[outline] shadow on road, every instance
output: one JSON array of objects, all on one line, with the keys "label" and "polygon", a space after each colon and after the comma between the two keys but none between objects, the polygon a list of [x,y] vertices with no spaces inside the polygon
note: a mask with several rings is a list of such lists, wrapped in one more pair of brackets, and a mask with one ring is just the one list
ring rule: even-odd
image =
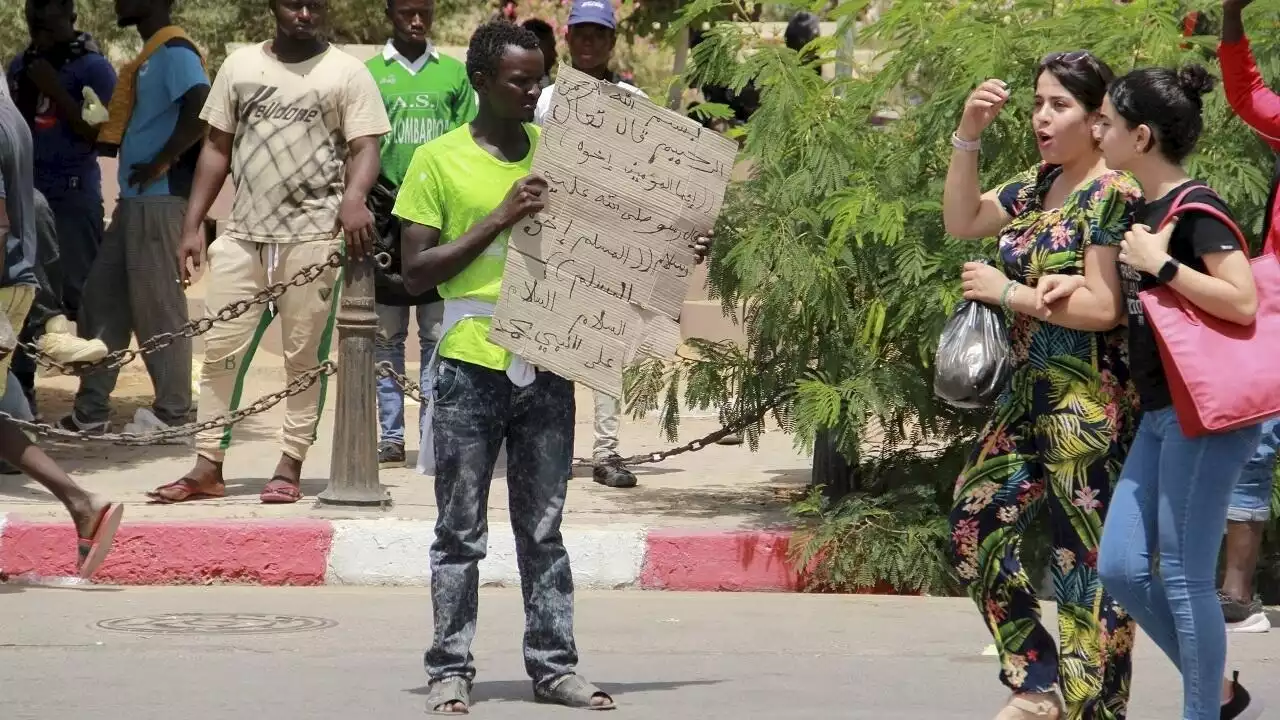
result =
[{"label": "shadow on road", "polygon": [[[472,690],[473,705],[485,702],[535,702],[531,682],[527,681],[481,681],[475,683]],[[679,688],[721,684],[722,680],[693,680],[689,681],[665,681],[622,683],[598,683],[601,689],[615,698],[620,707],[625,706],[625,696],[644,693],[675,690]],[[429,686],[422,686],[405,691],[411,694],[425,696],[429,694]]]}]

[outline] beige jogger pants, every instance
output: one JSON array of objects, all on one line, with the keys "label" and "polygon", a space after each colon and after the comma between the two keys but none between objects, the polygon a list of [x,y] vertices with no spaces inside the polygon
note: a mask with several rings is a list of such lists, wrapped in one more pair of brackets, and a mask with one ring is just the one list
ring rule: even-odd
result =
[{"label": "beige jogger pants", "polygon": [[[286,382],[329,358],[339,294],[337,268],[329,268],[316,280],[300,287],[291,287],[276,300],[275,314],[262,304],[230,322],[217,322],[205,336],[204,360],[201,371],[198,419],[202,421],[223,415],[255,401],[257,397],[245,396],[245,380],[255,352],[276,314],[280,316]],[[223,236],[214,241],[208,251],[206,318],[234,300],[248,299],[271,283],[287,280],[305,266],[323,263],[331,253],[340,249],[342,240],[273,244],[236,240]],[[281,436],[282,452],[301,461],[316,439],[316,430],[329,379],[322,378],[304,392],[285,400],[286,412]],[[201,432],[195,437],[198,454],[212,461],[221,462],[231,442],[232,427]]]}]

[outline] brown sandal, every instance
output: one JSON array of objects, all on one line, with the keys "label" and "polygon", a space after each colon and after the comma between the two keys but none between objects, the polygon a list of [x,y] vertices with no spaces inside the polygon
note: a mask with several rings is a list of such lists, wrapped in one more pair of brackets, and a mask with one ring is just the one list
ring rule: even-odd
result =
[{"label": "brown sandal", "polygon": [[270,479],[260,494],[260,501],[265,504],[290,504],[298,502],[303,496],[300,487],[283,476],[277,475]]},{"label": "brown sandal", "polygon": [[146,493],[147,497],[157,504],[171,504],[200,499],[217,499],[225,496],[225,484],[219,483],[209,487],[202,486],[196,479],[184,476],[178,480]]}]

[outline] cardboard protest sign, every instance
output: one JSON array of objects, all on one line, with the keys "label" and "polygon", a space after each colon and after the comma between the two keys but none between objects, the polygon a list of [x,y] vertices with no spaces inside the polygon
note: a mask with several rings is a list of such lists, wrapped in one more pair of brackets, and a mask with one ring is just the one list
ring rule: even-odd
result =
[{"label": "cardboard protest sign", "polygon": [[562,66],[534,158],[533,171],[548,180],[549,194],[545,210],[511,229],[501,295],[488,339],[541,367],[615,397],[622,396],[622,369],[641,355],[670,358],[681,342],[678,320],[696,260],[691,248],[695,238],[712,230],[732,171],[738,145],[696,122],[613,85]]}]

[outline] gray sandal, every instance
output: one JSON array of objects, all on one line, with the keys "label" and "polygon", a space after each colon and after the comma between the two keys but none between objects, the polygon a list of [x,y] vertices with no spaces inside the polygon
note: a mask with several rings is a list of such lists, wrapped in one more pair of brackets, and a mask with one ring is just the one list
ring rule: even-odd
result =
[{"label": "gray sandal", "polygon": [[[470,697],[471,684],[467,679],[457,676],[453,676],[430,682],[426,704],[427,713],[433,715],[452,716],[469,714],[471,702]],[[448,710],[448,706],[457,702],[464,707],[460,710]]]},{"label": "gray sandal", "polygon": [[[544,690],[535,687],[535,698],[538,702],[563,705],[567,707],[591,710],[612,710],[617,707],[611,696],[604,692],[581,676],[576,674],[568,674],[557,679]],[[592,700],[601,696],[607,703],[600,705],[593,704]]]}]

